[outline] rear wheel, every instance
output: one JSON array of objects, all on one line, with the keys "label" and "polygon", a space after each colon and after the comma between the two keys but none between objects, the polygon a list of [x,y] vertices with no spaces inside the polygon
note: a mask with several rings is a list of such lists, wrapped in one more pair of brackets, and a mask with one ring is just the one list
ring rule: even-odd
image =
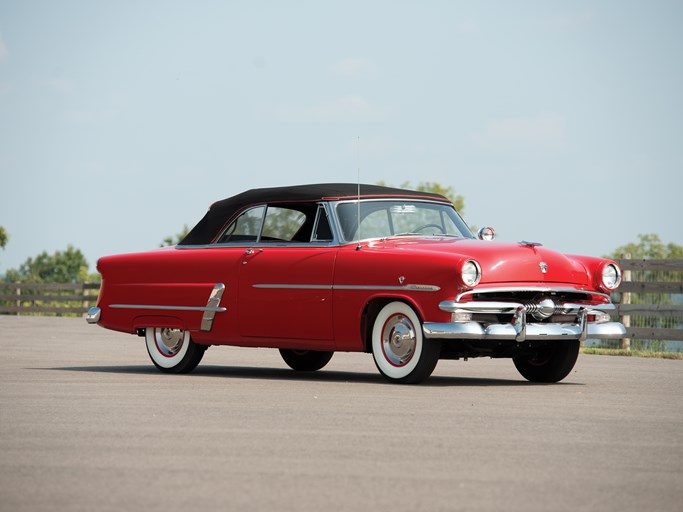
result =
[{"label": "rear wheel", "polygon": [[178,329],[147,327],[146,332],[146,344],[147,350],[154,365],[163,372],[170,373],[186,373],[192,371],[200,362],[207,347],[203,345],[199,345],[192,341],[189,331]]},{"label": "rear wheel", "polygon": [[329,351],[297,350],[287,349],[280,349],[280,354],[287,365],[294,370],[299,371],[315,371],[321,369],[329,362],[333,355],[333,352]]},{"label": "rear wheel", "polygon": [[412,307],[402,302],[392,302],[385,305],[380,311],[374,321],[372,333],[372,350],[375,363],[381,374],[388,380],[395,383],[415,384],[421,382],[429,377],[433,371],[439,359],[441,346],[438,340],[429,340],[425,343],[420,320]]},{"label": "rear wheel", "polygon": [[565,342],[559,342],[539,348],[537,353],[531,357],[526,356],[513,358],[513,361],[517,369],[523,377],[532,382],[551,383],[558,382],[565,378],[570,373],[574,366],[578,356],[580,345],[579,339]]}]

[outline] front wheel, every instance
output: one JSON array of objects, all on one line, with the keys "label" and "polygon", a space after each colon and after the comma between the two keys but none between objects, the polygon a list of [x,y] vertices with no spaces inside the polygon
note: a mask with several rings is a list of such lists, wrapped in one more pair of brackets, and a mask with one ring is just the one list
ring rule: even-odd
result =
[{"label": "front wheel", "polygon": [[297,350],[287,349],[280,349],[280,354],[287,365],[294,370],[307,372],[316,371],[324,367],[329,362],[333,355],[333,352],[329,351]]},{"label": "front wheel", "polygon": [[189,331],[180,329],[160,328],[147,327],[146,332],[146,344],[147,350],[154,365],[163,372],[170,373],[187,373],[193,370],[200,362],[207,347],[203,345],[198,345],[191,339]]},{"label": "front wheel", "polygon": [[527,356],[512,358],[517,369],[523,377],[532,382],[547,383],[553,383],[558,382],[565,378],[572,370],[576,362],[579,353],[580,343],[578,340],[572,340],[553,343],[539,348],[537,353],[531,357]]},{"label": "front wheel", "polygon": [[394,383],[417,384],[428,378],[433,371],[439,359],[441,346],[438,340],[429,340],[425,343],[420,320],[412,307],[402,302],[392,302],[385,305],[380,311],[374,321],[372,332],[372,351],[375,364],[382,375],[389,381]]}]

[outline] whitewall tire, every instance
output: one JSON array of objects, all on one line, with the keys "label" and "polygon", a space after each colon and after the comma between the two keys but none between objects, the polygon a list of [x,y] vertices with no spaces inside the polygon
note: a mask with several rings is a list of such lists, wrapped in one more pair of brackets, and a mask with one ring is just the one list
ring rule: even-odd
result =
[{"label": "whitewall tire", "polygon": [[418,383],[429,377],[434,370],[440,354],[440,343],[435,340],[429,340],[425,343],[420,320],[414,310],[406,303],[395,301],[387,304],[381,309],[374,321],[372,332],[372,352],[375,363],[379,371],[387,380],[397,383]]},{"label": "whitewall tire", "polygon": [[189,331],[178,329],[148,327],[145,334],[147,350],[153,363],[159,370],[170,373],[186,373],[194,369],[200,363],[207,346],[195,344],[192,340]]}]

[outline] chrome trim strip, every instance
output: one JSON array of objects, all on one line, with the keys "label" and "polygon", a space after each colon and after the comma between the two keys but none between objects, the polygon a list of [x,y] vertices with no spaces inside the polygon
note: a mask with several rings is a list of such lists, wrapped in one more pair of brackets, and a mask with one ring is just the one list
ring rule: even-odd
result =
[{"label": "chrome trim strip", "polygon": [[380,290],[395,291],[399,290],[406,291],[418,291],[435,292],[440,290],[440,287],[435,285],[421,284],[410,284],[399,286],[383,285],[333,285],[333,289],[340,290]]},{"label": "chrome trim strip", "polygon": [[[217,283],[214,287],[209,297],[206,308],[203,315],[200,330],[206,332],[210,332],[212,328],[213,322],[221,299],[225,290],[225,285],[222,283]],[[225,312],[225,308],[220,308],[224,310]]]},{"label": "chrome trim strip", "polygon": [[595,291],[572,288],[537,286],[526,286],[522,287],[508,287],[486,288],[476,288],[463,292],[455,297],[455,302],[460,302],[463,297],[475,294],[486,294],[506,292],[514,293],[517,292],[525,292],[532,291],[540,293],[549,293],[553,292],[568,293],[579,293],[587,295],[593,295],[600,296],[609,300],[610,296],[606,294]]},{"label": "chrome trim strip", "polygon": [[420,291],[435,292],[441,290],[437,285],[410,284],[401,286],[379,285],[327,285],[305,284],[254,284],[253,287],[263,289],[313,289],[336,290],[360,290],[409,291]]},{"label": "chrome trim strip", "polygon": [[233,242],[206,244],[188,245],[176,245],[173,249],[180,250],[213,249],[224,249],[228,248],[232,249],[247,248],[249,247],[272,248],[305,247],[316,248],[324,248],[340,246],[339,242],[327,241],[305,242],[254,242],[241,241],[237,242]]},{"label": "chrome trim strip", "polygon": [[573,304],[567,303],[560,306],[572,310],[577,310],[581,308],[584,308],[588,310],[607,311],[612,311],[616,310],[616,306],[611,303],[599,304],[595,305],[591,304]]},{"label": "chrome trim strip", "polygon": [[224,312],[228,309],[224,307],[204,307],[186,306],[164,305],[147,305],[125,304],[112,304],[108,307],[116,309],[137,309],[160,310],[190,311],[199,311],[203,312],[207,311],[220,312]]},{"label": "chrome trim strip", "polygon": [[334,287],[331,285],[301,284],[254,284],[252,288],[267,289],[323,289],[328,290]]}]

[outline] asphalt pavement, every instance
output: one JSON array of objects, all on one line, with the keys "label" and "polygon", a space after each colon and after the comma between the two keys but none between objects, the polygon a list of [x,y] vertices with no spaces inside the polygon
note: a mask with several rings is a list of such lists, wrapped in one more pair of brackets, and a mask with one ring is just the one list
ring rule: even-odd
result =
[{"label": "asphalt pavement", "polygon": [[542,385],[525,382],[509,360],[441,361],[431,379],[417,387],[386,384],[375,368],[370,355],[338,353],[324,370],[306,375],[289,370],[275,350],[211,347],[195,372],[180,376],[160,374],[149,361],[143,339],[90,326],[81,318],[0,317],[0,511],[216,510],[351,511],[681,511],[683,507],[683,361],[581,355],[572,374],[560,384]]}]

